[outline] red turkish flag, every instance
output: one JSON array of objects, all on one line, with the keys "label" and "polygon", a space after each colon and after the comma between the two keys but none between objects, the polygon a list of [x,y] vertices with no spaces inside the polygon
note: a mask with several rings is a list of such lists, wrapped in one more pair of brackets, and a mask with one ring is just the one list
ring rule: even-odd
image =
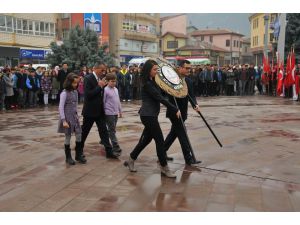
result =
[{"label": "red turkish flag", "polygon": [[283,90],[283,67],[281,64],[279,71],[277,79],[277,94],[280,95],[282,94]]}]

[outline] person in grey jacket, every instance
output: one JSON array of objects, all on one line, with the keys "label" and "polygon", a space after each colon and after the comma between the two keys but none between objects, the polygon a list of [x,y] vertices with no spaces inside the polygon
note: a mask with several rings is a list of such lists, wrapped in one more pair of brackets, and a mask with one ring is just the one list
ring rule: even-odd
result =
[{"label": "person in grey jacket", "polygon": [[14,85],[12,74],[10,73],[10,69],[6,68],[3,70],[4,74],[3,78],[5,85],[5,106],[7,110],[11,109],[11,107],[13,99],[14,94],[13,87],[13,83]]},{"label": "person in grey jacket", "polygon": [[141,74],[142,84],[143,84],[141,93],[142,99],[142,105],[139,111],[141,121],[144,125],[144,129],[138,143],[134,149],[130,154],[128,160],[124,162],[124,166],[127,166],[131,172],[136,172],[134,165],[134,161],[137,160],[138,156],[153,139],[155,140],[156,150],[160,165],[161,169],[161,173],[166,176],[172,178],[176,178],[176,175],[169,169],[166,158],[166,154],[164,150],[164,141],[163,134],[158,121],[158,117],[160,110],[160,102],[164,105],[169,109],[171,113],[175,115],[179,118],[181,114],[177,107],[172,104],[165,98],[161,95],[161,90],[155,82],[154,79],[157,74],[158,66],[155,60],[148,60],[144,65]]}]

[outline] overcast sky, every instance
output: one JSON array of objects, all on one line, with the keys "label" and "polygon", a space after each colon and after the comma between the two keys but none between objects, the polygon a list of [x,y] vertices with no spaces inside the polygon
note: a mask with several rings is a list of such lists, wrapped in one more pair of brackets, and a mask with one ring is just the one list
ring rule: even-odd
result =
[{"label": "overcast sky", "polygon": [[[188,23],[195,26],[199,29],[205,29],[206,27],[211,28],[227,28],[245,35],[246,37],[250,37],[250,26],[248,17],[251,14],[247,13],[196,13],[189,13],[187,14],[188,18]],[[173,15],[170,13],[161,13],[161,17],[169,15]]]}]

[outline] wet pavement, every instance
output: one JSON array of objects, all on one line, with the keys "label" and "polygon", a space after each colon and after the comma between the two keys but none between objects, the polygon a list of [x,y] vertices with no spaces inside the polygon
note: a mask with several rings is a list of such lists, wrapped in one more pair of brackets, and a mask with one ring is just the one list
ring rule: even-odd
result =
[{"label": "wet pavement", "polygon": [[[139,139],[143,126],[140,122],[138,115],[139,102],[123,103],[124,118],[119,119],[117,134],[123,153],[119,160],[106,160],[97,132],[95,124],[87,140],[85,152],[88,163],[84,165],[66,166],[63,147],[64,136],[56,132],[58,120],[57,107],[42,108],[0,113],[0,211],[114,211],[252,211],[300,211],[300,104],[286,99],[261,96],[252,97],[236,97],[198,98],[203,114],[222,143],[224,147],[220,148],[199,116],[191,110],[186,125],[196,158],[203,161],[198,167],[185,166],[179,143],[175,142],[168,154],[176,159],[168,165],[177,173],[177,179],[169,179],[161,176],[158,168],[154,142],[149,145],[136,161],[137,173],[130,173],[122,164]],[[170,129],[170,122],[165,116],[165,108],[162,107],[160,118],[162,129],[165,137]],[[75,141],[72,136],[72,150]]]}]

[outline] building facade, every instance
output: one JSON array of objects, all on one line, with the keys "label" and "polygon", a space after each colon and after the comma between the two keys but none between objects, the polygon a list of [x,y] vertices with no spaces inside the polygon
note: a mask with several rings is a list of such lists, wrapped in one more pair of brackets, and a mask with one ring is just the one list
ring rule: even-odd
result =
[{"label": "building facade", "polygon": [[178,49],[186,45],[186,42],[187,36],[181,33],[169,32],[168,32],[164,34],[161,39],[163,56],[166,58],[170,59],[175,58],[178,54]]},{"label": "building facade", "polygon": [[254,64],[254,60],[253,55],[251,51],[251,42],[250,38],[242,38],[241,47],[241,64]]},{"label": "building facade", "polygon": [[119,62],[115,63],[128,63],[132,58],[149,57],[157,57],[160,55],[159,42],[160,27],[159,24],[159,14],[145,13],[115,13],[110,15],[109,26],[114,29],[110,29],[109,37],[110,35],[109,41],[110,51]]},{"label": "building facade", "polygon": [[197,30],[190,33],[188,35],[195,39],[199,41],[210,43],[216,47],[217,47],[226,51],[224,58],[224,63],[227,64],[238,64],[240,63],[241,53],[241,44],[243,35],[239,33],[226,29],[207,29],[203,30]]},{"label": "building facade", "polygon": [[107,13],[62,13],[61,15],[60,13],[57,22],[57,39],[61,41],[62,41],[69,36],[70,29],[75,27],[79,24],[80,28],[84,29],[88,28],[97,32],[100,45],[105,44],[109,44],[109,14]]},{"label": "building facade", "polygon": [[58,14],[43,13],[4,13],[0,15],[0,66],[6,66],[4,65],[15,66],[24,63],[46,63],[46,55],[50,53],[50,43],[56,40],[56,23]]},{"label": "building facade", "polygon": [[268,53],[268,58],[271,58],[273,53],[272,50],[272,44],[275,40],[274,39],[273,29],[270,29],[270,25],[273,24],[276,19],[277,15],[276,13],[265,14],[263,13],[255,13],[257,14],[252,14],[249,18],[251,33],[250,32],[251,47],[251,51],[253,54],[254,59],[254,63],[257,65],[262,65],[264,51],[265,45],[265,26],[267,22],[268,24],[267,41],[266,45]]},{"label": "building facade", "polygon": [[187,34],[187,28],[188,24],[187,23],[187,15],[185,14],[176,14],[178,15],[173,15],[160,18],[161,32],[162,37],[165,33],[170,32],[174,32],[181,33],[185,35]]}]

